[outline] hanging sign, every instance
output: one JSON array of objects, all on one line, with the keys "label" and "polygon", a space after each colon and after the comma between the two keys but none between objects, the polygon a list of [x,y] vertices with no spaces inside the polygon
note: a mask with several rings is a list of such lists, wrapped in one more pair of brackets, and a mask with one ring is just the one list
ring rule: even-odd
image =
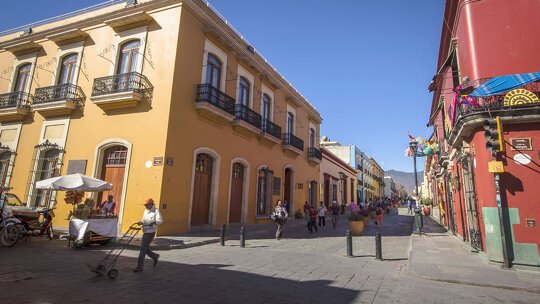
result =
[{"label": "hanging sign", "polygon": [[514,150],[531,151],[532,149],[531,138],[512,138],[511,141],[511,149]]}]

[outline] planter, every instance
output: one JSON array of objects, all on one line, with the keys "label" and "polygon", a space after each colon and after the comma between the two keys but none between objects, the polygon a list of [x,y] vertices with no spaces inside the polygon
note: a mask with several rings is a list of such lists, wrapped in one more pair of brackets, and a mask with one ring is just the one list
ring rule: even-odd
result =
[{"label": "planter", "polygon": [[430,216],[431,212],[431,211],[430,207],[425,207],[424,206],[423,211],[426,216]]},{"label": "planter", "polygon": [[352,235],[357,236],[361,236],[363,232],[364,228],[364,222],[363,220],[361,221],[348,221],[349,230],[351,230]]}]

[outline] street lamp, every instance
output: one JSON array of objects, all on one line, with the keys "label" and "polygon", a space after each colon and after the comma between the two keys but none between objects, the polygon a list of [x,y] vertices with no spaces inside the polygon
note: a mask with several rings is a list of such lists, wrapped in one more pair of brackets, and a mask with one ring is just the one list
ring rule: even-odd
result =
[{"label": "street lamp", "polygon": [[409,146],[411,151],[413,154],[414,169],[415,181],[415,191],[417,199],[418,199],[418,184],[417,175],[416,160],[417,152],[418,142],[414,140],[413,140],[409,142]]}]

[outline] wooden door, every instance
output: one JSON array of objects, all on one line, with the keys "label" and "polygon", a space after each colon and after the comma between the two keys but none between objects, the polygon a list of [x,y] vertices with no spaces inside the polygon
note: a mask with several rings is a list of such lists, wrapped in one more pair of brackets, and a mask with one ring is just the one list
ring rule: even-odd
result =
[{"label": "wooden door", "polygon": [[106,200],[109,194],[113,195],[113,200],[116,204],[115,213],[118,214],[120,210],[120,206],[123,190],[127,152],[127,147],[121,146],[115,146],[105,150],[103,162],[102,171],[100,178],[112,184],[113,186],[112,190],[100,192],[98,195],[97,202],[98,206],[104,201]]},{"label": "wooden door", "polygon": [[210,202],[212,182],[212,174],[213,160],[208,154],[199,154],[196,159],[195,174],[192,210],[191,217],[191,225],[209,224],[209,220]]},{"label": "wooden door", "polygon": [[291,195],[292,182],[291,171],[290,169],[286,169],[285,172],[284,191],[284,197],[283,202],[287,201],[288,203],[289,201],[289,205],[292,206]]},{"label": "wooden door", "polygon": [[239,163],[234,163],[232,172],[231,181],[230,201],[229,218],[229,223],[237,223],[241,221],[242,209],[243,193],[244,171],[244,166]]}]

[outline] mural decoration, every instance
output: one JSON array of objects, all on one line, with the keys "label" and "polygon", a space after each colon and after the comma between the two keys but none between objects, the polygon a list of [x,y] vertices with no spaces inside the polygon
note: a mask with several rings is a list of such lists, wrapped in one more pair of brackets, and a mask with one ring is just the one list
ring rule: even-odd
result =
[{"label": "mural decoration", "polygon": [[408,131],[408,136],[410,139],[410,141],[415,141],[418,143],[416,151],[412,151],[410,147],[410,145],[405,151],[405,156],[411,157],[415,155],[418,157],[422,157],[435,154],[439,152],[439,144],[434,141],[433,139],[429,141],[426,140],[421,137],[416,137],[412,136]]},{"label": "mural decoration", "polygon": [[525,105],[532,104],[536,104],[540,103],[540,101],[536,95],[530,91],[523,89],[517,89],[509,91],[505,96],[504,99],[504,106],[512,107],[513,106]]}]

